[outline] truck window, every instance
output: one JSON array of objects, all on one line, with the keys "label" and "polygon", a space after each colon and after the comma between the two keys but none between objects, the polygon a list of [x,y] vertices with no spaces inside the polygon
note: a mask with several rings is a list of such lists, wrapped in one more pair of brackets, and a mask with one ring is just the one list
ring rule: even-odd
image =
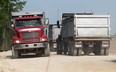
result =
[{"label": "truck window", "polygon": [[28,20],[16,20],[16,27],[20,27],[25,26],[23,27],[33,26],[37,26],[42,25],[42,23],[40,19],[32,19],[34,20],[30,19]]}]

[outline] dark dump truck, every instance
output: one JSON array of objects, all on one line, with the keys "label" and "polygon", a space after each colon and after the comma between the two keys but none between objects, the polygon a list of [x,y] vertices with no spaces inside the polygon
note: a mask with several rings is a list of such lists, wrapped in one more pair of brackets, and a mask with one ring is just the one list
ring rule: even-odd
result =
[{"label": "dark dump truck", "polygon": [[84,54],[84,55],[88,55],[92,53],[95,55],[107,55],[109,54],[110,40],[110,15],[93,15],[93,13],[63,13],[62,16],[62,26],[60,34],[57,40],[58,41],[57,44],[58,45],[57,54],[68,54],[72,56],[78,56]]}]

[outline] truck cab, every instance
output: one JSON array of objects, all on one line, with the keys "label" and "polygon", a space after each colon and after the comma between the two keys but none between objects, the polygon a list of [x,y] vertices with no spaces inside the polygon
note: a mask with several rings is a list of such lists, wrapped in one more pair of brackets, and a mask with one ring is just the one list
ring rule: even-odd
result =
[{"label": "truck cab", "polygon": [[46,24],[45,19],[44,12],[27,12],[29,13],[23,12],[13,12],[12,15],[12,19],[13,23],[12,21],[13,25],[12,23],[13,29],[13,39],[12,50],[12,54],[13,58],[18,58],[20,55],[30,53],[35,53],[36,55],[40,55],[49,56],[50,54],[50,53],[48,45],[48,40],[45,30],[45,22]]}]

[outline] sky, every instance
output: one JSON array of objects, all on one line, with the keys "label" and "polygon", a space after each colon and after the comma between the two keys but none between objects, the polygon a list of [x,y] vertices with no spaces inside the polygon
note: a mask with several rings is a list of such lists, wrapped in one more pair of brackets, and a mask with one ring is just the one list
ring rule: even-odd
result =
[{"label": "sky", "polygon": [[93,12],[95,14],[105,15],[106,14],[110,14],[111,28],[111,34],[116,34],[116,17],[115,19],[116,15],[116,0],[24,0],[27,1],[26,5],[24,6],[23,11],[27,12],[32,11],[30,12],[35,11],[44,11],[46,15],[47,18],[49,18],[51,24],[55,24],[57,20],[61,20],[61,17],[62,13],[73,12],[71,13],[86,12]]}]

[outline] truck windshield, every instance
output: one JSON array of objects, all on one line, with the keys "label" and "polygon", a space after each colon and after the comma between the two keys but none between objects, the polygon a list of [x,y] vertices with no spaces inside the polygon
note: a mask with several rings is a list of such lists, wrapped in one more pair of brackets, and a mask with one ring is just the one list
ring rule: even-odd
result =
[{"label": "truck windshield", "polygon": [[33,26],[37,26],[42,25],[42,24],[40,19],[30,19],[28,20],[16,20],[16,27],[20,27],[25,26],[23,27]]}]

